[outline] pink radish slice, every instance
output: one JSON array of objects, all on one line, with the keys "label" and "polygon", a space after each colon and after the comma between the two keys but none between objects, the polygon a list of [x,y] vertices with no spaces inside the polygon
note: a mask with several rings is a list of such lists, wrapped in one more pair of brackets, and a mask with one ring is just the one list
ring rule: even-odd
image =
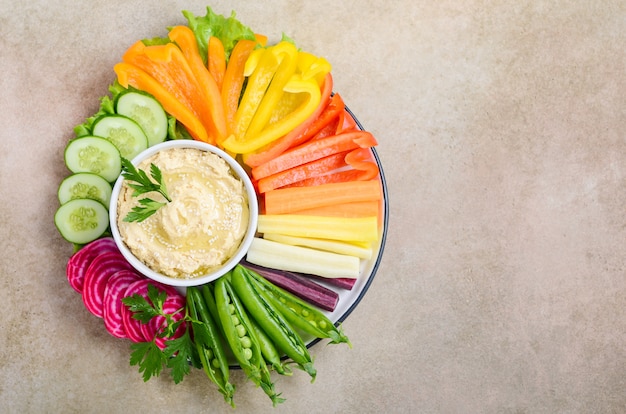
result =
[{"label": "pink radish slice", "polygon": [[80,250],[73,254],[68,261],[66,271],[68,281],[71,287],[79,293],[82,293],[83,289],[85,272],[95,257],[102,253],[114,251],[119,251],[112,237],[103,237],[105,238],[98,239],[86,245]]},{"label": "pink radish slice", "polygon": [[[153,336],[148,337],[144,336],[142,329],[143,323],[132,317],[133,313],[126,306],[122,306],[122,319],[128,338],[135,342],[143,342],[152,340]],[[123,296],[124,297],[129,297],[135,294],[138,294],[148,299],[148,286],[153,285],[166,292],[168,296],[181,295],[173,288],[149,279],[142,279],[130,284],[127,288]]]},{"label": "pink radish slice", "polygon": [[122,309],[124,306],[121,300],[126,291],[127,287],[132,283],[143,278],[143,277],[136,272],[131,270],[121,270],[111,275],[106,284],[104,295],[103,308],[103,318],[105,326],[108,332],[115,337],[120,338],[128,338],[122,319]]},{"label": "pink radish slice", "polygon": [[133,269],[120,252],[106,252],[95,257],[87,269],[85,275],[82,295],[84,304],[91,313],[98,317],[103,318],[103,301],[106,284],[111,275],[120,270],[131,270]]},{"label": "pink radish slice", "polygon": [[[174,339],[180,337],[184,332],[186,328],[184,323],[180,325],[172,337],[165,338],[157,336],[166,320],[163,316],[158,316],[150,320],[150,322],[146,324],[141,324],[142,335],[148,340],[155,337],[155,343],[160,349],[164,349],[168,340]],[[185,300],[182,296],[178,295],[176,296],[169,296],[167,300],[164,302],[163,309],[164,313],[169,314],[173,314],[173,320],[178,321],[184,317]]]}]

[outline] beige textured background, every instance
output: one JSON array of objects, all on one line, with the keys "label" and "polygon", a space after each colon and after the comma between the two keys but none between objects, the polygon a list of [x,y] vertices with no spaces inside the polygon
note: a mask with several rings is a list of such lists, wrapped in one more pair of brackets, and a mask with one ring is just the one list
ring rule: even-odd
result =
[{"label": "beige textured background", "polygon": [[355,348],[316,346],[312,349],[320,375],[314,385],[302,374],[276,383],[289,401],[273,410],[265,396],[236,373],[238,412],[275,413],[626,413],[626,283],[625,279],[626,203],[626,5],[620,1],[473,0],[411,1],[194,1],[0,1],[0,189],[1,262],[0,412],[163,412],[232,412],[200,371],[176,386],[165,376],[144,384],[135,368],[128,367],[128,343],[108,336],[100,321],[88,313],[65,279],[64,268],[70,249],[53,228],[57,185],[66,174],[61,155],[74,127],[94,112],[113,77],[112,66],[135,39],[165,35],[165,26],[184,22],[181,9],[203,14],[207,4],[223,15],[235,10],[241,21],[276,40],[284,30],[304,49],[325,56],[334,66],[336,87],[366,128],[376,135],[389,190],[391,212],[386,250],[379,272],[366,296],[344,325]]}]

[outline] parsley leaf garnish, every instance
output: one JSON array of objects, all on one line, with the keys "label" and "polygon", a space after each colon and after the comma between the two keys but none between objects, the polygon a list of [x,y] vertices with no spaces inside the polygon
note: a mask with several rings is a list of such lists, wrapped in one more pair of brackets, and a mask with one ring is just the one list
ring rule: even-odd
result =
[{"label": "parsley leaf garnish", "polygon": [[164,323],[151,341],[131,344],[130,366],[139,366],[139,371],[142,375],[144,381],[148,381],[153,376],[159,376],[164,368],[169,368],[171,376],[175,383],[179,383],[190,371],[190,362],[194,356],[195,345],[188,329],[178,338],[167,340],[165,349],[161,350],[156,343],[156,337],[171,338],[180,326],[188,320],[187,315],[179,320],[174,320],[174,315],[182,310],[177,310],[174,314],[165,313],[163,309],[168,293],[149,283],[147,291],[147,298],[137,293],[122,299],[123,304],[133,313],[132,317],[145,324],[150,322],[154,317],[160,316],[165,319]]},{"label": "parsley leaf garnish", "polygon": [[[152,178],[148,177],[147,173],[141,169],[137,169],[128,159],[122,157],[122,176],[128,181],[128,186],[134,190],[132,196],[136,197],[149,192],[156,192],[162,195],[168,202],[172,201],[168,194],[160,169],[153,163],[150,166],[150,174]],[[140,222],[146,219],[156,212],[158,209],[166,204],[165,202],[159,202],[147,197],[139,200],[139,205],[135,206],[131,210],[123,220],[127,222],[131,222],[135,221]]]}]

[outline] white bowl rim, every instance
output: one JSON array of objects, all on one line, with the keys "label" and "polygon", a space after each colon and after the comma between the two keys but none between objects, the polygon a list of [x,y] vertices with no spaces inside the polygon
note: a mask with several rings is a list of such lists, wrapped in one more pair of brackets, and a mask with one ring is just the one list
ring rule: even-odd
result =
[{"label": "white bowl rim", "polygon": [[249,221],[247,230],[237,252],[222,266],[218,269],[203,276],[187,279],[179,279],[167,276],[153,270],[146,265],[133,254],[123,241],[117,225],[117,202],[124,178],[120,175],[114,183],[109,208],[109,219],[112,236],[118,248],[127,261],[141,274],[151,279],[169,286],[180,287],[199,286],[215,280],[224,275],[238,264],[246,254],[256,234],[258,218],[258,203],[255,189],[248,175],[242,166],[231,156],[219,148],[210,144],[199,141],[186,139],[171,140],[156,144],[143,151],[131,160],[132,165],[136,165],[160,151],[176,148],[192,148],[211,152],[219,156],[227,162],[243,182],[248,196],[249,212]]}]

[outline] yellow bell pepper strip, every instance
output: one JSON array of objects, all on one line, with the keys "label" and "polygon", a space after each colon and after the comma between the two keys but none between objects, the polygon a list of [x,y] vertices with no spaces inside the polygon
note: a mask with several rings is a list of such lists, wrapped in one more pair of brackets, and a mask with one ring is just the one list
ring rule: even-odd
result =
[{"label": "yellow bell pepper strip", "polygon": [[291,79],[297,68],[297,63],[298,51],[293,43],[282,41],[266,50],[273,52],[280,63],[250,123],[246,131],[244,140],[248,140],[260,133],[262,129],[266,126],[272,114],[273,110],[283,95],[283,91],[287,82]]},{"label": "yellow bell pepper strip", "polygon": [[115,65],[114,70],[117,75],[118,82],[127,89],[129,85],[148,93],[155,97],[161,104],[166,112],[175,118],[183,125],[195,139],[202,141],[208,141],[208,137],[203,125],[193,112],[163,87],[164,86],[145,72],[137,67],[128,63],[123,62]]},{"label": "yellow bell pepper strip", "polygon": [[[261,54],[254,70],[248,78],[246,87],[235,115],[235,127],[234,136],[229,137],[226,141],[242,141],[248,127],[278,67],[278,60],[274,54],[266,49],[259,49]],[[244,76],[246,76],[247,68],[244,68]],[[251,53],[249,60],[253,57]],[[247,61],[246,66],[249,66]]]},{"label": "yellow bell pepper strip", "polygon": [[321,97],[321,92],[318,84],[314,79],[304,80],[295,75],[285,86],[284,91],[290,94],[304,94],[306,97],[302,103],[291,113],[265,128],[258,134],[245,140],[239,140],[234,136],[229,136],[224,142],[224,147],[233,153],[242,154],[250,153],[268,144],[290,132],[303,122],[313,113],[320,103]]},{"label": "yellow bell pepper strip", "polygon": [[247,40],[240,40],[236,44],[231,53],[224,75],[222,84],[221,97],[223,106],[227,131],[228,135],[234,133],[234,124],[235,116],[238,106],[244,81],[244,66],[250,54],[256,45],[255,41]]},{"label": "yellow bell pepper strip", "polygon": [[226,66],[226,59],[224,47],[222,41],[218,38],[214,36],[211,36],[208,43],[208,69],[215,81],[220,91],[221,91],[224,74]]},{"label": "yellow bell pepper strip", "polygon": [[199,87],[200,98],[204,98],[205,104],[200,107],[207,111],[205,116],[201,116],[212,145],[223,141],[226,135],[226,124],[219,86],[207,68],[204,64],[199,52],[196,39],[192,30],[186,26],[176,26],[170,30],[168,36],[172,41],[176,43],[182,52]]},{"label": "yellow bell pepper strip", "polygon": [[322,88],[322,93],[320,103],[314,112],[302,123],[287,134],[255,152],[244,155],[243,160],[245,164],[252,168],[260,165],[274,158],[290,148],[300,144],[311,138],[322,126],[317,126],[318,123],[326,123],[326,117],[322,116],[330,105],[340,97],[337,93],[331,98],[333,86],[333,79],[331,73],[327,73]]},{"label": "yellow bell pepper strip", "polygon": [[332,68],[330,64],[325,58],[319,57],[307,70],[303,71],[302,75],[303,79],[314,78],[320,85],[324,80],[326,74],[330,72]]}]

